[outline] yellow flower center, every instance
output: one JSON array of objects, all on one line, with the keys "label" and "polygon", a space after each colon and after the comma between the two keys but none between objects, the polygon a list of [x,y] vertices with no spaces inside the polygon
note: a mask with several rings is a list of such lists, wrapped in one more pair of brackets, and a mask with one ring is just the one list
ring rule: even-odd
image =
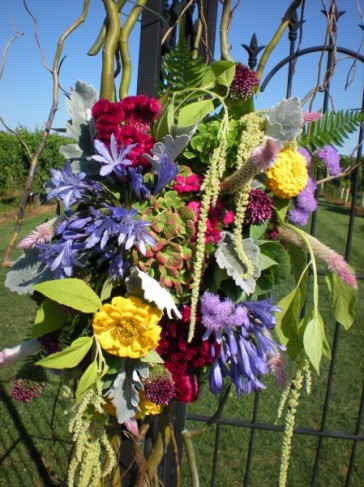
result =
[{"label": "yellow flower center", "polygon": [[119,323],[117,323],[115,327],[111,332],[111,334],[115,339],[120,341],[124,345],[130,345],[133,341],[133,340],[137,338],[139,334],[134,324],[133,320],[128,318],[126,319],[121,318]]}]

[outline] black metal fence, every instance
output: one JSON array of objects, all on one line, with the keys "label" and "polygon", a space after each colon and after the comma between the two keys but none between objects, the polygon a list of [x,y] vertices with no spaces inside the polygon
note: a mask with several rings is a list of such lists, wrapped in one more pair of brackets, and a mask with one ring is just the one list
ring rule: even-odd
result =
[{"label": "black metal fence", "polygon": [[[337,479],[333,479],[331,485],[355,485],[352,481],[355,466],[364,460],[358,458],[359,443],[364,441],[364,435],[361,431],[364,406],[364,386],[361,390],[361,397],[357,397],[358,411],[349,411],[354,420],[355,427],[350,431],[333,431],[328,426],[328,413],[332,403],[332,391],[335,372],[340,366],[337,362],[340,334],[340,327],[336,323],[332,344],[332,358],[327,373],[326,387],[317,427],[296,427],[294,434],[308,436],[315,439],[313,463],[307,467],[305,478],[300,485],[323,485],[319,480],[320,463],[325,442],[330,439],[348,442],[350,449],[348,457],[345,461],[346,467],[344,483],[339,484]],[[143,12],[141,32],[138,91],[151,95],[155,94],[156,81],[159,77],[161,61],[161,52],[159,48],[163,34],[174,21],[188,2],[152,0],[148,4],[149,9]],[[332,69],[336,54],[341,53],[357,63],[363,63],[364,56],[350,49],[336,45],[332,31],[327,44],[301,49],[298,41],[303,27],[304,18],[300,18],[301,12],[296,11],[292,16],[288,32],[287,56],[274,67],[261,82],[260,91],[264,92],[270,82],[279,71],[287,68],[286,97],[291,96],[293,80],[301,57],[323,52],[326,57],[326,68],[328,73]],[[210,481],[202,485],[225,485],[223,481],[217,484],[217,474],[219,463],[220,440],[222,429],[227,426],[233,426],[245,429],[249,436],[247,453],[238,485],[250,486],[251,469],[255,450],[255,436],[257,431],[266,431],[275,434],[283,431],[283,426],[259,421],[259,394],[257,393],[253,402],[249,418],[233,419],[221,417],[216,424]],[[346,240],[345,259],[350,262],[355,216],[355,209],[358,193],[360,167],[358,166],[352,175],[351,189],[352,202]],[[218,0],[203,1],[204,15],[208,27],[209,53],[213,53],[217,24]],[[207,422],[209,417],[202,414],[193,414],[180,403],[175,410],[176,422],[176,437],[181,444],[180,434],[186,421]],[[243,45],[248,53],[247,63],[253,70],[256,66],[261,48],[254,33],[249,45]],[[172,452],[163,467],[164,484],[173,487],[176,481],[175,467]],[[193,36],[193,5],[186,11],[186,35]],[[328,80],[323,91],[322,112],[328,109],[330,97],[330,80]],[[362,156],[363,125],[359,133],[356,160],[358,164]],[[353,363],[351,367],[358,367],[358,382],[363,383],[363,375],[360,364]],[[311,233],[315,235],[318,217],[314,214],[311,225]],[[167,19],[164,25],[153,11]],[[344,12],[336,11],[335,20],[339,23],[339,18]],[[270,441],[281,441],[281,435],[276,436]],[[363,268],[356,276],[363,280]],[[174,42],[172,33],[166,42]],[[364,99],[360,110],[364,110]],[[272,485],[267,479],[267,485]]]}]

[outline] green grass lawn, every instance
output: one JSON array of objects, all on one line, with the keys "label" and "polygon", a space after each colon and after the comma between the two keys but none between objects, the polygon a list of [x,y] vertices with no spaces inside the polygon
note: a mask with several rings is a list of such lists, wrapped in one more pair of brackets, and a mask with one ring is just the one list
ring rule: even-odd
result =
[{"label": "green grass lawn", "polygon": [[[64,413],[69,405],[66,398],[62,397],[55,403],[58,386],[57,376],[49,375],[50,380],[41,396],[28,404],[17,404],[10,396],[12,378],[18,369],[14,367],[0,369],[0,485],[13,487],[22,485],[35,487],[61,485],[65,475],[71,444],[67,429],[67,418]],[[358,299],[356,324],[347,332],[341,330],[329,412],[326,428],[333,431],[354,432],[356,424],[363,381],[364,312],[363,301]],[[250,433],[250,429],[225,426],[218,431],[221,437],[216,487],[241,487],[243,483]],[[10,293],[4,286],[0,284],[0,348],[17,344],[29,334],[31,322],[34,316],[34,305],[29,298]],[[256,430],[249,487],[274,487],[278,485],[281,439],[282,433]],[[344,487],[351,449],[351,441],[335,439],[324,439],[317,486],[322,487]],[[344,254],[348,221],[348,211],[337,205],[322,201],[318,215],[317,236],[324,242],[339,252]],[[311,485],[311,476],[317,439],[309,436],[297,435],[294,439],[288,482],[289,487],[307,487]],[[329,362],[324,359],[320,376],[313,375],[313,385],[310,397],[303,393],[297,417],[297,426],[316,429],[320,426]],[[201,487],[209,486],[216,426],[212,426],[208,432],[194,440],[201,473]],[[271,377],[265,382],[268,388],[259,395],[258,422],[275,423],[280,394]],[[251,421],[254,396],[231,397],[224,412],[224,417]],[[364,252],[363,248],[364,218],[356,218],[350,262],[357,272],[364,272]],[[351,487],[363,486],[364,470],[364,443],[358,445],[355,467]],[[188,412],[211,415],[217,399],[205,391],[201,401],[189,407]],[[327,295],[322,285],[321,305],[326,324],[327,335],[331,344],[336,325],[330,314]],[[12,223],[0,224],[0,252],[2,256],[12,232]],[[22,230],[22,236],[44,220],[45,216],[41,215],[27,219]],[[4,281],[7,270],[0,267],[0,281]],[[183,475],[183,487],[190,485],[188,474]],[[186,425],[189,429],[200,425],[189,420]],[[363,293],[364,283],[360,283],[359,293]],[[20,253],[17,249],[13,257]]]}]

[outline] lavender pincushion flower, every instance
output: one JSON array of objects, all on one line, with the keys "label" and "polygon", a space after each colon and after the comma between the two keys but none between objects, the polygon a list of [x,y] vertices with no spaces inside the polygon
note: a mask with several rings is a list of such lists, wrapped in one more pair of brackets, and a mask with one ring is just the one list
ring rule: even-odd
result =
[{"label": "lavender pincushion flower", "polygon": [[331,146],[325,145],[319,150],[317,154],[319,158],[323,161],[327,168],[330,176],[334,176],[334,177],[338,176],[342,173],[342,169],[340,165],[340,155],[335,148]]}]

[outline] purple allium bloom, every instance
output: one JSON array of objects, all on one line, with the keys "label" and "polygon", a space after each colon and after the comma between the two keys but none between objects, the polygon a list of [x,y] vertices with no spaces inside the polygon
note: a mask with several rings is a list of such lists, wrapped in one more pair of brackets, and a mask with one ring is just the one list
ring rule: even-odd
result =
[{"label": "purple allium bloom", "polygon": [[306,160],[307,165],[308,169],[311,165],[312,160],[312,156],[310,152],[305,148],[299,148],[298,151]]},{"label": "purple allium bloom", "polygon": [[29,403],[32,399],[37,398],[41,393],[44,387],[39,382],[28,379],[15,379],[14,384],[11,394],[12,397],[19,402],[24,402]]},{"label": "purple allium bloom", "polygon": [[92,184],[84,181],[86,174],[82,172],[73,175],[70,161],[67,161],[63,169],[62,170],[52,169],[50,171],[52,175],[50,182],[52,188],[46,197],[48,201],[54,198],[56,198],[63,201],[63,205],[67,211],[71,205],[81,200],[85,190],[92,188]]},{"label": "purple allium bloom", "polygon": [[84,243],[75,243],[71,240],[67,240],[56,243],[46,244],[37,244],[36,246],[39,250],[39,259],[47,265],[55,275],[58,278],[63,278],[72,277],[73,273],[74,267],[86,267],[79,259],[78,261],[77,255],[84,247]]},{"label": "purple allium bloom", "polygon": [[268,359],[281,348],[271,337],[269,332],[276,324],[274,313],[280,310],[269,299],[256,302],[240,302],[236,307],[230,299],[220,300],[218,295],[206,292],[201,299],[201,322],[207,329],[203,337],[205,340],[213,333],[221,346],[219,356],[215,359],[209,374],[210,389],[214,393],[220,393],[224,378],[229,376],[234,384],[238,395],[243,392],[247,393],[266,387],[257,377],[269,371]]},{"label": "purple allium bloom", "polygon": [[132,167],[128,168],[128,174],[129,174],[131,178],[131,182],[133,191],[138,199],[140,200],[145,199],[149,199],[150,195],[150,191],[149,190],[144,184],[144,178],[141,172],[143,170],[142,166],[138,166],[140,167],[134,168]]},{"label": "purple allium bloom", "polygon": [[251,189],[249,193],[248,205],[247,207],[245,221],[246,224],[262,224],[265,220],[270,219],[272,214],[273,208],[273,204],[271,199],[269,195],[260,189],[258,188],[256,189]]},{"label": "purple allium bloom", "polygon": [[229,94],[233,99],[240,100],[244,100],[250,97],[254,94],[254,88],[260,83],[255,72],[249,69],[249,67],[239,63],[236,67],[234,78],[229,88]]},{"label": "purple allium bloom", "polygon": [[175,384],[171,374],[168,369],[164,367],[156,366],[157,371],[152,370],[150,377],[143,381],[144,389],[144,394],[147,399],[155,404],[166,405],[175,397]]},{"label": "purple allium bloom", "polygon": [[155,195],[159,193],[167,184],[174,180],[179,172],[179,170],[176,163],[168,161],[168,155],[165,153],[160,156],[160,163],[158,166],[158,178],[153,194]]},{"label": "purple allium bloom", "polygon": [[94,144],[99,155],[92,156],[93,159],[102,164],[100,171],[100,176],[106,176],[113,173],[117,176],[122,177],[126,175],[125,168],[133,163],[127,156],[135,145],[136,144],[130,144],[126,147],[121,147],[119,152],[115,136],[112,132],[110,142],[110,151],[104,143],[99,140],[95,139]]},{"label": "purple allium bloom", "polygon": [[335,148],[331,146],[325,145],[318,152],[318,157],[323,161],[327,168],[330,176],[334,176],[335,177],[340,175],[342,171],[340,164],[340,155]]}]

